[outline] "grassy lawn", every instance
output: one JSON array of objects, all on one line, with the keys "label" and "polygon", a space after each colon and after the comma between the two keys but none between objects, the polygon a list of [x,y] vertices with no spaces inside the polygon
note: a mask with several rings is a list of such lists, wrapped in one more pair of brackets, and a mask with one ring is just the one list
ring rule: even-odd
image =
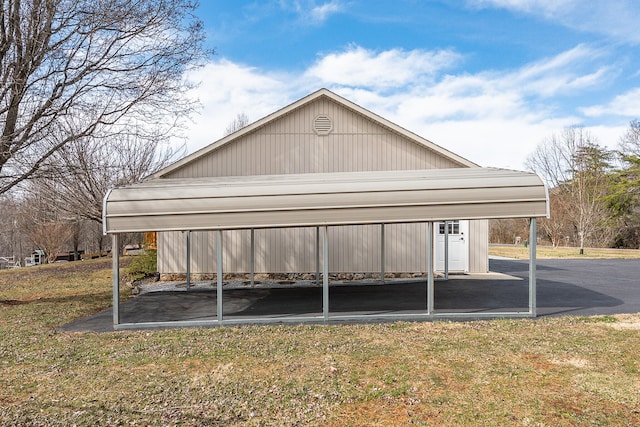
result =
[{"label": "grassy lawn", "polygon": [[331,425],[336,426],[441,425],[539,426],[640,425],[640,314],[581,318],[575,317],[465,322],[400,323],[330,326],[253,326],[198,329],[114,332],[101,334],[56,332],[55,327],[110,306],[110,262],[97,260],[0,272],[0,425],[257,425]]},{"label": "grassy lawn", "polygon": [[[564,258],[568,259],[572,258],[581,259],[591,258],[598,259],[640,259],[640,250],[624,249],[594,248],[585,248],[583,255],[579,254],[579,248],[569,247],[562,247],[554,248],[550,246],[537,246],[537,258],[543,259],[548,258]],[[529,249],[521,245],[516,246],[512,245],[489,245],[489,251],[490,255],[501,256],[519,259],[529,259]]]}]

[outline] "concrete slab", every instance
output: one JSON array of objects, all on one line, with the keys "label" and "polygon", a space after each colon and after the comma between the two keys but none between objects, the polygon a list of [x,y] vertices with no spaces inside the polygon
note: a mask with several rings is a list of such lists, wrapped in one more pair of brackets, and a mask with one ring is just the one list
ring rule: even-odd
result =
[{"label": "concrete slab", "polygon": [[[538,316],[578,315],[582,316],[640,312],[640,260],[538,260],[537,277]],[[492,275],[451,276],[449,281],[435,281],[435,310],[467,313],[528,310],[528,261],[501,259],[491,259],[490,264]],[[384,284],[380,283],[332,286],[330,290],[330,312],[332,316],[362,314],[409,314],[425,312],[426,306],[426,282],[422,280],[398,280]],[[294,316],[322,316],[322,287],[308,285],[303,287],[275,287],[252,289],[235,288],[224,290],[224,318],[229,319],[244,319],[264,316],[274,318]],[[171,291],[149,292],[128,300],[120,306],[122,321],[127,323],[187,320],[216,320],[216,293],[214,288],[204,285],[180,292]],[[93,316],[75,321],[60,328],[64,331],[89,331],[104,332],[113,330],[111,310],[107,309]]]}]

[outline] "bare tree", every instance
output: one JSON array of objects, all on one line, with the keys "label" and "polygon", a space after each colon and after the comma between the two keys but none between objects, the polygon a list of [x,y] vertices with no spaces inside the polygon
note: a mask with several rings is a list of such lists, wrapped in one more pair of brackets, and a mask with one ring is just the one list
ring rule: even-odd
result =
[{"label": "bare tree", "polygon": [[42,198],[37,195],[24,193],[17,207],[18,217],[18,227],[23,234],[28,237],[33,249],[40,249],[44,251],[48,262],[54,262],[57,254],[64,249],[72,237],[73,233],[73,228],[69,222],[63,218],[58,210],[50,208]]},{"label": "bare tree", "polygon": [[71,142],[53,154],[49,162],[51,169],[56,171],[55,178],[34,180],[27,187],[31,193],[35,193],[52,209],[62,212],[71,220],[78,218],[94,221],[98,223],[102,223],[102,207],[103,199],[108,190],[116,186],[137,182],[161,169],[184,152],[184,147],[176,149],[166,143],[150,139],[140,141],[134,137],[120,135],[108,140],[89,140],[79,139]]},{"label": "bare tree", "polygon": [[640,120],[631,120],[629,127],[625,133],[620,139],[619,144],[619,149],[622,154],[627,156],[630,155],[640,157]]},{"label": "bare tree", "polygon": [[249,119],[245,113],[239,113],[230,123],[225,130],[225,136],[233,133],[245,127],[249,124]]},{"label": "bare tree", "polygon": [[570,240],[573,234],[573,226],[568,204],[569,201],[563,192],[557,188],[552,188],[549,193],[550,203],[550,211],[552,214],[550,218],[542,218],[540,221],[540,227],[550,241],[554,248],[564,244],[575,243]]},{"label": "bare tree", "polygon": [[490,220],[489,225],[489,239],[490,243],[503,244],[515,244],[520,242],[518,238],[522,239],[522,236],[527,236],[529,232],[529,225],[527,220],[506,218],[507,219],[498,219]]},{"label": "bare tree", "polygon": [[[607,173],[611,168],[612,153],[600,147],[594,137],[586,130],[580,127],[570,127],[564,129],[560,135],[553,135],[538,146],[527,159],[526,164],[529,169],[541,174],[549,186],[561,200],[557,201],[558,205],[563,207],[575,229],[581,253],[583,253],[586,242],[602,245],[604,241],[593,237],[604,235],[598,231],[598,227],[604,226],[609,213],[604,200],[607,187]],[[555,216],[553,210],[550,215]]]},{"label": "bare tree", "polygon": [[0,11],[0,195],[21,182],[47,172],[47,163],[51,156],[70,142],[94,136],[103,137],[134,132],[143,137],[151,133],[170,135],[195,106],[185,95],[188,84],[183,77],[188,69],[200,63],[206,54],[202,46],[204,32],[201,23],[193,14],[197,0],[2,0]]},{"label": "bare tree", "polygon": [[23,251],[29,250],[30,245],[26,236],[21,229],[19,206],[20,206],[20,199],[14,194],[0,195],[0,256],[10,257],[14,257],[16,261],[20,260],[27,254]]},{"label": "bare tree", "polygon": [[53,221],[47,223],[35,224],[31,227],[29,236],[35,246],[43,250],[45,254],[48,263],[54,263],[57,256],[65,247],[73,235],[73,228],[71,224],[63,222]]}]

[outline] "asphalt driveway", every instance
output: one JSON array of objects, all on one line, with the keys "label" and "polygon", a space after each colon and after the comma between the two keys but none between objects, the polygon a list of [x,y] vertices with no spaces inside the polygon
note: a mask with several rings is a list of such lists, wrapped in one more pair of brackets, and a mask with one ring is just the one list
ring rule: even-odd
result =
[{"label": "asphalt driveway", "polygon": [[[640,260],[537,260],[537,311],[539,316],[577,315],[582,316],[640,312]],[[491,259],[490,270],[504,275],[487,277],[451,276],[449,281],[435,281],[435,310],[454,312],[492,312],[526,310],[528,306],[528,261]],[[371,314],[408,314],[424,312],[426,305],[426,282],[413,280],[380,284],[331,286],[330,291],[330,313],[334,315]],[[224,319],[239,319],[263,316],[274,317],[316,316],[322,314],[322,289],[318,287],[288,287],[263,289],[224,289]],[[122,321],[129,323],[137,322],[216,319],[216,293],[214,287],[176,292],[152,292],[135,297],[120,306]],[[111,309],[107,309],[93,316],[73,322],[60,328],[67,331],[112,331]]]}]

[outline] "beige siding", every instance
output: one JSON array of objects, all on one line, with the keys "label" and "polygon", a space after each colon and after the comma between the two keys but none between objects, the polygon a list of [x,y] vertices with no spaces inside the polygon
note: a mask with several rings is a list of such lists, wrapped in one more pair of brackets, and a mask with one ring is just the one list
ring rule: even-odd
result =
[{"label": "beige siding", "polygon": [[472,237],[469,242],[469,271],[479,273],[485,273],[489,271],[488,258],[488,220],[474,220],[470,222],[469,229],[470,227],[469,233]]},{"label": "beige siding", "polygon": [[[300,228],[255,230],[255,273],[285,273],[289,272],[312,273],[316,271],[316,228]],[[329,245],[329,268],[331,272],[379,272],[381,267],[381,244],[380,225],[330,226],[328,235]],[[386,224],[385,229],[385,268],[387,272],[426,272],[426,249],[423,239],[415,239],[416,233],[426,237],[426,224]],[[245,273],[250,272],[250,230],[232,230],[223,232],[223,262],[224,272]],[[186,234],[179,232],[161,232],[158,245],[162,273],[184,273],[186,269]],[[192,252],[191,271],[195,274],[210,274],[216,271],[215,233],[209,232],[192,232]]]},{"label": "beige siding", "polygon": [[[459,168],[458,164],[423,145],[380,125],[371,119],[325,97],[321,97],[223,146],[168,174],[165,178],[192,178],[199,177],[292,174],[324,172]],[[315,259],[316,236],[314,228],[255,230],[256,272],[312,272],[316,270]],[[330,256],[330,272],[377,272],[380,268],[380,225],[334,227],[329,228]],[[426,226],[421,224],[386,225],[385,263],[387,272],[417,272],[426,270]],[[249,272],[250,231],[224,231],[224,270],[228,272]],[[185,251],[184,236],[180,233],[161,233],[159,240],[159,271],[164,274],[185,272],[184,261]],[[215,273],[215,244],[212,233],[201,232],[194,238],[192,272],[197,273]],[[481,259],[486,256],[487,239],[482,227],[473,227],[481,233],[478,237],[471,233],[470,271],[487,271]],[[333,131],[327,136],[317,136],[312,129],[313,120],[320,114],[326,114],[333,119]]]}]

